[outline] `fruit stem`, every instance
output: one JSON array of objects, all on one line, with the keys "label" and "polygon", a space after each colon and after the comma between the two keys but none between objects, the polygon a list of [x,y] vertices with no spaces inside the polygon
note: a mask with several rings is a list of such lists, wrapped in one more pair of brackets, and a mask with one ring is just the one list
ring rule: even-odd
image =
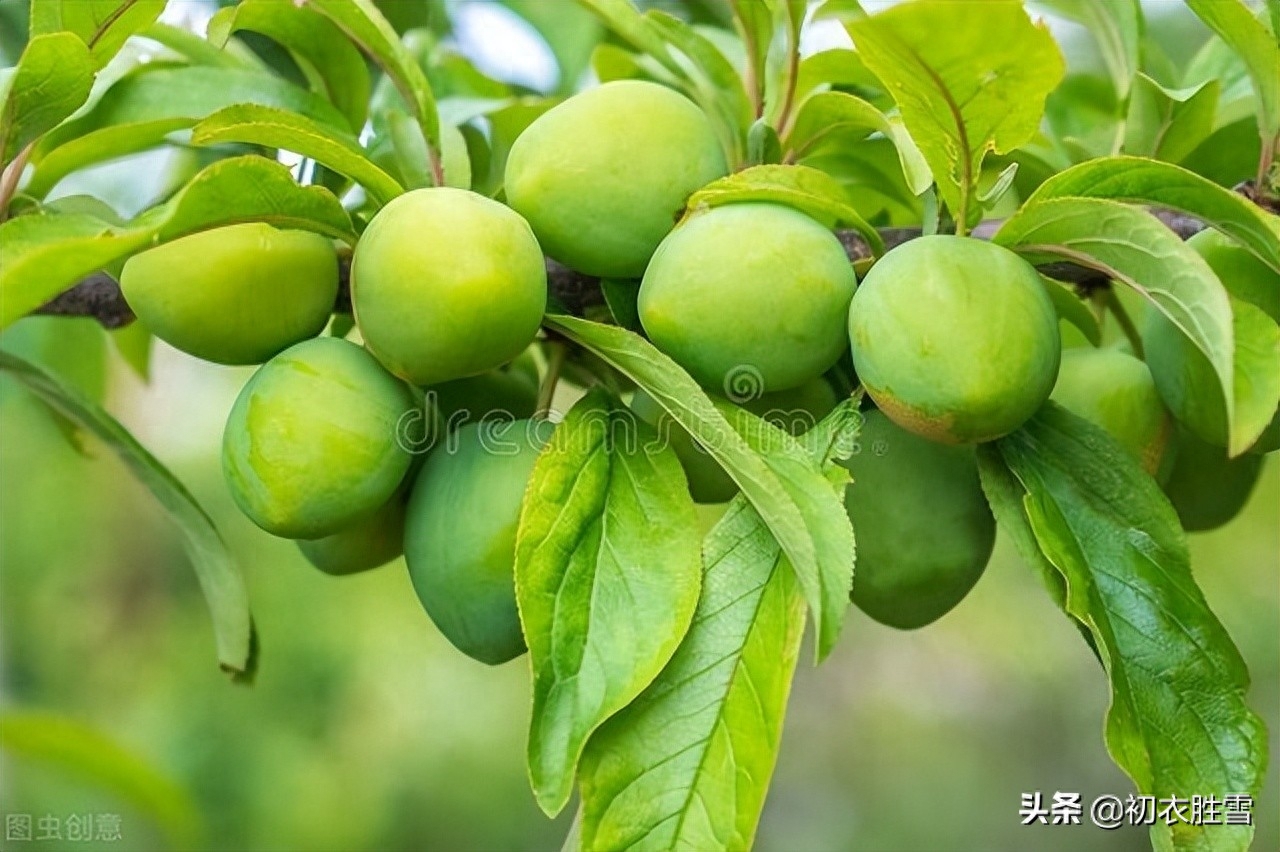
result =
[{"label": "fruit stem", "polygon": [[1105,300],[1106,307],[1114,317],[1125,335],[1133,350],[1134,356],[1140,359],[1144,359],[1144,352],[1141,335],[1118,297],[1114,288],[1108,288]]},{"label": "fruit stem", "polygon": [[538,419],[546,418],[550,412],[552,401],[562,368],[567,357],[568,347],[564,341],[554,339],[547,342],[547,371],[539,388],[534,417]]}]

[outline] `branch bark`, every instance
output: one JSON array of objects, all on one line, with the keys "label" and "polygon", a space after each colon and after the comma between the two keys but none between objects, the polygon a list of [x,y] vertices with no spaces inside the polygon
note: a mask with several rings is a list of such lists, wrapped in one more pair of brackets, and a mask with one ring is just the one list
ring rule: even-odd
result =
[{"label": "branch bark", "polygon": [[[117,281],[108,274],[100,272],[89,276],[38,309],[34,314],[52,316],[93,317],[107,329],[123,327],[136,318],[123,296]],[[575,315],[583,315],[587,309],[604,304],[599,279],[576,272],[548,258],[547,267],[549,294],[562,306]],[[1074,286],[1084,294],[1110,284],[1099,272],[1069,263],[1053,263],[1039,268],[1047,276]],[[1205,227],[1199,220],[1182,214],[1152,211],[1184,240]],[[842,229],[837,235],[851,261],[865,260],[873,256],[870,247],[856,231]],[[343,259],[340,268],[340,288],[334,312],[350,314],[349,260]],[[888,249],[922,236],[920,228],[887,228],[880,231]],[[972,231],[972,237],[990,239],[1000,222],[984,222]]]}]

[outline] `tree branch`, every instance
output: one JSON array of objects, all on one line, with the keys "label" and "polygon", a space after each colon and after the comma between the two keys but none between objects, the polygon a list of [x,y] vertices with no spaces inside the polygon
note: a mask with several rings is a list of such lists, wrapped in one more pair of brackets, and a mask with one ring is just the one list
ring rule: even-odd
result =
[{"label": "tree branch", "polygon": [[[94,317],[107,329],[123,327],[136,318],[126,302],[115,279],[101,271],[84,279],[35,311],[37,315]],[[549,292],[554,300],[575,315],[583,315],[587,309],[605,303],[598,279],[576,272],[548,258],[547,267]],[[1074,286],[1081,292],[1086,293],[1109,285],[1107,278],[1096,271],[1070,263],[1052,263],[1039,268],[1047,276]],[[1199,220],[1181,214],[1152,211],[1183,240],[1206,227]],[[872,251],[866,242],[855,230],[843,230],[836,233],[852,262],[872,258]],[[342,259],[340,269],[340,288],[334,310],[338,313],[350,313],[349,260]],[[887,228],[880,231],[888,249],[921,236],[920,228]],[[989,239],[999,227],[999,221],[981,223],[972,233],[975,238]]]}]

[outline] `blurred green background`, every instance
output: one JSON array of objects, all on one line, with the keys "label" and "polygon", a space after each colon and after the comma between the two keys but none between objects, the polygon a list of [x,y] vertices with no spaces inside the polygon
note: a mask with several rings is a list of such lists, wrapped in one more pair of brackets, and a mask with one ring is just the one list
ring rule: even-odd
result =
[{"label": "blurred green background", "polygon": [[[492,669],[473,662],[447,644],[420,609],[401,561],[361,577],[330,578],[306,565],[292,544],[265,535],[234,510],[216,460],[221,423],[248,370],[212,367],[157,344],[150,383],[143,384],[93,324],[80,320],[28,319],[0,337],[0,344],[41,360],[95,394],[188,484],[213,515],[244,567],[263,649],[256,685],[234,686],[216,668],[208,613],[172,525],[109,452],[89,441],[80,456],[60,435],[47,412],[8,380],[0,380],[0,642],[5,712],[43,712],[90,729],[55,740],[83,742],[83,754],[54,760],[8,736],[0,778],[4,814],[120,814],[121,842],[4,844],[3,849],[549,850],[558,848],[568,823],[543,818],[526,786],[523,758],[529,702],[526,659]],[[1017,813],[1022,792],[1128,793],[1132,787],[1106,756],[1102,740],[1106,679],[1078,636],[1004,540],[984,579],[960,608],[926,629],[906,634],[879,626],[853,610],[840,647],[823,667],[798,671],[775,781],[760,827],[758,849],[782,852],[966,850],[1134,850],[1147,846],[1143,831],[1105,832],[1085,826],[1022,828]],[[1272,769],[1258,811],[1257,849],[1278,849],[1275,730],[1280,729],[1280,470],[1273,457],[1247,510],[1223,530],[1191,538],[1196,576],[1249,662],[1254,682],[1251,701],[1271,727]],[[103,751],[94,736],[116,743],[131,759]]]}]

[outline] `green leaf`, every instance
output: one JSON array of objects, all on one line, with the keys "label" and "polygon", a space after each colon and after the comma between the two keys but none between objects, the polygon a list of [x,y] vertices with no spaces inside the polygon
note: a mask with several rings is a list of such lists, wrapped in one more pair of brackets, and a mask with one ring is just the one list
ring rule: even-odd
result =
[{"label": "green leaf", "polygon": [[153,335],[141,321],[136,320],[120,328],[111,330],[109,337],[116,351],[139,379],[145,383],[149,382],[153,339]]},{"label": "green leaf", "polygon": [[1094,39],[1114,85],[1118,99],[1121,103],[1129,96],[1131,86],[1139,69],[1141,41],[1143,29],[1143,16],[1139,0],[1038,0],[1040,4],[1082,25]]},{"label": "green leaf", "polygon": [[1276,138],[1280,131],[1280,43],[1261,21],[1240,0],[1187,0],[1187,4],[1195,14],[1241,56],[1253,81],[1258,100],[1258,125],[1265,144],[1274,147]]},{"label": "green leaf", "polygon": [[[1092,268],[1133,288],[1169,319],[1207,356],[1226,395],[1231,394],[1234,348],[1230,302],[1226,290],[1204,260],[1158,220],[1146,212],[1112,200],[1076,197],[1034,198],[1004,224],[992,239],[998,244],[1019,251],[1035,264],[1050,258],[1066,260]],[[1234,404],[1228,404],[1227,417],[1234,431]]]},{"label": "green leaf", "polygon": [[272,0],[243,0],[238,4],[219,10],[208,23],[208,39],[219,47],[225,46],[231,35],[243,31],[260,33],[286,48],[314,91],[324,95],[347,119],[350,129],[361,129],[367,116],[372,84],[367,66],[359,51],[336,25],[318,13],[304,6]]},{"label": "green leaf", "polygon": [[742,40],[745,54],[745,82],[753,107],[753,117],[761,117],[763,113],[763,96],[767,58],[773,35],[773,18],[769,3],[752,0],[728,0],[733,15],[736,31]]},{"label": "green leaf", "polygon": [[236,678],[251,677],[256,657],[253,625],[244,584],[238,568],[210,518],[185,487],[118,422],[100,407],[46,372],[9,353],[0,351],[0,369],[13,377],[43,401],[103,441],[150,491],[177,524],[211,612],[219,662],[222,668]]},{"label": "green leaf", "polygon": [[371,0],[304,0],[305,3],[330,19],[382,69],[393,82],[421,129],[431,154],[433,175],[442,176],[440,161],[441,143],[439,119],[433,94],[428,79],[415,58]]},{"label": "green leaf", "polygon": [[979,15],[969,5],[945,0],[915,0],[847,25],[863,61],[882,81],[896,100],[906,127],[931,168],[942,195],[958,221],[965,222],[986,152],[1006,153],[1030,140],[1038,129],[1046,97],[1062,78],[1065,65],[1049,30],[1031,22],[1018,0],[998,0],[984,4]]},{"label": "green leaf", "polygon": [[694,193],[687,202],[687,215],[726,204],[754,201],[764,201],[788,205],[811,216],[829,227],[848,226],[857,230],[878,256],[884,252],[884,243],[878,231],[866,222],[850,202],[848,195],[838,181],[813,167],[795,165],[762,165],[749,168],[712,182]]},{"label": "green leaf", "polygon": [[660,66],[679,79],[685,79],[684,70],[670,53],[663,38],[657,31],[652,22],[639,13],[629,0],[577,0],[596,14],[610,30],[635,49],[656,61]]},{"label": "green leaf", "polygon": [[285,166],[262,157],[249,156],[218,161],[204,169],[175,197],[124,226],[111,225],[91,215],[79,213],[50,213],[19,216],[0,224],[0,329],[5,327],[90,274],[146,248],[200,231],[246,221],[262,221],[281,228],[307,229],[354,245],[356,239],[350,218],[336,197],[320,186],[299,187]]},{"label": "green leaf", "polygon": [[536,463],[521,512],[516,549],[516,592],[533,674],[533,707],[528,747],[529,773],[538,803],[549,814],[558,813],[571,795],[576,766],[587,740],[602,722],[631,702],[662,670],[687,630],[699,597],[699,525],[675,451],[600,388],[577,403],[558,427]]},{"label": "green leaf", "polygon": [[[1112,699],[1104,727],[1108,751],[1142,793],[1158,797],[1244,793],[1257,797],[1262,785],[1267,750],[1265,726],[1244,702],[1250,680],[1243,660],[1193,580],[1185,540],[1176,515],[1154,481],[1101,430],[1050,403],[1020,430],[979,450],[984,472],[1003,469],[1019,483],[1022,513],[1034,536],[1036,547],[1065,580],[1067,614],[1088,629],[1109,679]],[[1200,850],[1247,850],[1254,826],[1167,824],[1159,819],[1150,831],[1155,849]]]},{"label": "green leaf", "polygon": [[[812,485],[812,478],[799,471],[794,456],[764,459],[739,432],[742,421],[731,423],[684,370],[636,333],[567,316],[548,315],[543,322],[595,354],[632,380],[670,414],[708,453],[739,486],[774,534],[804,589],[814,618],[819,660],[831,652],[844,612],[834,613],[822,590],[834,587],[830,577],[854,562],[852,550],[842,550],[847,515],[837,529],[825,525],[834,523],[833,513],[823,510],[806,516],[809,500],[821,500],[811,494],[804,505],[798,504],[791,492]],[[776,446],[786,452],[786,437],[778,437]],[[795,478],[784,484],[784,477],[794,474]]]},{"label": "green leaf", "polygon": [[229,107],[214,114],[197,125],[192,132],[192,144],[207,145],[229,142],[240,142],[287,150],[312,159],[363,186],[379,204],[384,204],[405,191],[396,181],[368,158],[356,138],[327,127],[296,113],[269,107],[248,104]]},{"label": "green leaf", "polygon": [[562,94],[571,94],[577,87],[589,64],[593,50],[603,34],[598,20],[587,10],[576,4],[568,2],[546,2],[542,0],[501,0],[502,4],[528,22],[544,39],[556,60],[559,75],[556,91]]},{"label": "green leaf", "polygon": [[80,39],[68,32],[34,36],[26,46],[15,68],[5,77],[0,79],[0,171],[20,151],[75,112],[88,98],[93,84],[94,70],[88,49]]},{"label": "green leaf", "polygon": [[1027,201],[1028,205],[1054,198],[1084,197],[1109,199],[1153,205],[1176,210],[1198,218],[1236,240],[1280,273],[1280,218],[1268,213],[1242,196],[1178,166],[1137,157],[1113,157],[1080,164],[1046,180]]},{"label": "green leaf", "polygon": [[642,328],[639,317],[637,304],[639,287],[638,283],[632,280],[602,279],[600,283],[602,292],[611,315],[617,325],[632,331],[639,332]]},{"label": "green leaf", "polygon": [[[602,726],[589,742],[580,767],[582,804],[579,841],[570,848],[739,850],[750,848],[776,759],[787,699],[803,635],[805,604],[789,565],[765,523],[744,497],[738,496],[703,542],[703,590],[690,629],[667,667],[635,701]],[[849,408],[839,415],[838,440],[852,441],[860,421],[848,418]],[[814,463],[827,462],[827,442],[814,446]]]},{"label": "green leaf", "polygon": [[32,37],[63,31],[70,31],[89,47],[95,68],[103,68],[119,50],[130,36],[143,30],[158,19],[166,4],[166,0],[31,0],[30,27]]},{"label": "green leaf", "polygon": [[1139,74],[1132,92],[1125,130],[1124,151],[1129,154],[1150,157],[1170,162],[1181,162],[1214,131],[1220,87],[1217,81],[1209,81],[1198,86],[1176,90],[1166,88],[1144,74]]},{"label": "green leaf", "polygon": [[188,792],[133,753],[98,731],[70,718],[39,711],[10,710],[0,715],[0,744],[10,756],[45,763],[80,781],[107,791],[155,822],[174,848],[190,848],[203,845],[205,839],[199,810]]},{"label": "green leaf", "polygon": [[37,167],[27,190],[34,195],[43,195],[65,175],[98,162],[160,145],[170,133],[195,125],[200,120],[231,105],[249,103],[271,106],[299,113],[317,122],[350,131],[346,118],[321,97],[260,70],[201,66],[179,67],[149,67],[144,65],[124,77],[108,90],[92,108],[45,136],[33,151],[32,163]]}]

